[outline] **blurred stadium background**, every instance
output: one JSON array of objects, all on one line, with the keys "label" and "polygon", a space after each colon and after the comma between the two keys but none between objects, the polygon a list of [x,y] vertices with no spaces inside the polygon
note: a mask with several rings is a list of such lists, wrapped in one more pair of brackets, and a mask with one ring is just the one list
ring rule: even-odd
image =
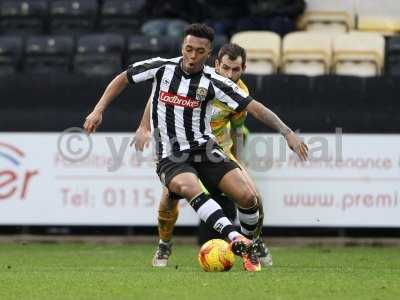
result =
[{"label": "blurred stadium background", "polygon": [[[0,255],[0,299],[167,299],[173,295],[174,299],[244,299],[362,299],[399,299],[400,174],[400,2],[396,0],[196,0],[185,1],[161,0],[0,0]],[[229,41],[241,44],[248,52],[247,72],[243,77],[252,95],[281,116],[291,127],[299,130],[311,147],[313,160],[307,163],[299,163],[280,142],[279,137],[249,117],[246,123],[251,132],[246,148],[245,161],[263,196],[265,213],[264,236],[274,258],[274,266],[258,274],[241,274],[239,289],[237,273],[242,271],[238,263],[230,273],[211,276],[199,270],[196,259],[197,216],[182,202],[176,231],[176,245],[168,271],[152,269],[150,263],[157,240],[157,211],[161,187],[148,151],[142,160],[128,144],[139,122],[150,92],[150,84],[143,84],[127,89],[111,106],[105,115],[101,129],[88,141],[84,135],[62,134],[68,128],[81,126],[108,82],[131,63],[148,57],[179,57],[182,29],[191,22],[206,22],[217,31],[211,65],[220,46]],[[121,150],[123,155],[120,167],[112,171],[112,153]]]},{"label": "blurred stadium background", "polygon": [[[17,239],[20,234],[50,238],[84,235],[117,235],[129,239],[144,235],[155,241],[157,207],[161,188],[151,163],[139,163],[133,149],[126,149],[123,167],[111,173],[106,170],[111,156],[105,137],[114,137],[117,148],[137,127],[150,92],[149,85],[145,84],[126,90],[111,106],[105,117],[100,133],[93,136],[93,149],[87,161],[72,164],[64,161],[57,148],[60,133],[69,127],[81,127],[84,119],[109,81],[130,63],[152,57],[173,57],[179,55],[182,29],[190,22],[207,22],[215,28],[217,35],[214,47],[214,55],[222,44],[232,41],[244,47],[248,54],[247,72],[244,77],[253,97],[263,102],[312,142],[327,142],[328,156],[321,159],[320,152],[315,152],[315,161],[305,165],[294,162],[290,155],[283,164],[273,164],[262,172],[257,170],[257,163],[272,163],[248,160],[266,203],[265,236],[308,236],[312,242],[324,237],[400,237],[400,198],[398,191],[400,176],[399,136],[400,110],[400,2],[395,0],[219,1],[75,0],[71,1],[21,0],[9,1],[1,0],[0,8],[0,234]],[[182,203],[182,211],[176,232],[178,236],[195,237],[197,217]],[[275,148],[279,144],[278,137],[249,117],[247,123],[252,138],[273,136]],[[79,139],[73,147],[87,147]],[[250,140],[247,151],[252,152]]]}]

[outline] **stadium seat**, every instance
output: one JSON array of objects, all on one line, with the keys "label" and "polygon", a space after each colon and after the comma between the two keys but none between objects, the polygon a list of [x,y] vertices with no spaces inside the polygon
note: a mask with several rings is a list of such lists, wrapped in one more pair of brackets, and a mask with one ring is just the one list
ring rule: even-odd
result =
[{"label": "stadium seat", "polygon": [[371,31],[380,32],[384,34],[392,34],[400,31],[400,1],[396,0],[357,0],[358,22],[358,29],[364,31]]},{"label": "stadium seat", "polygon": [[74,69],[76,73],[88,75],[110,75],[115,74],[121,71],[122,55],[124,48],[124,40],[123,36],[116,34],[108,33],[106,34],[90,34],[79,37],[77,41],[77,48],[74,60]]},{"label": "stadium seat", "polygon": [[315,0],[306,0],[306,10],[302,17],[299,20],[298,25],[300,30],[315,31],[320,31],[338,33],[347,32],[355,27],[355,5],[354,0],[331,0],[327,1]]},{"label": "stadium seat", "polygon": [[107,32],[116,32],[120,33],[122,32],[131,34],[136,32],[139,33],[142,19],[141,12],[145,4],[145,0],[105,0],[102,7],[100,16],[99,25],[100,29]]},{"label": "stadium seat", "polygon": [[331,36],[322,33],[310,32],[294,32],[285,36],[283,40],[283,45],[282,72],[286,74],[292,74],[313,76],[327,74],[330,72],[331,59],[332,53]]},{"label": "stadium seat", "polygon": [[342,75],[367,76],[376,76],[382,73],[384,62],[384,54],[385,42],[383,36],[377,33],[355,32],[336,36],[333,41],[333,70],[335,74]]},{"label": "stadium seat", "polygon": [[68,36],[32,36],[27,38],[25,48],[25,57],[24,66],[25,72],[39,74],[44,74],[57,72],[61,73],[65,73],[69,71],[71,66],[71,62],[74,46],[73,38]]},{"label": "stadium seat", "polygon": [[18,69],[21,57],[22,51],[22,38],[15,36],[6,36],[5,38],[3,35],[0,39],[0,75],[8,75],[16,73]]},{"label": "stadium seat", "polygon": [[400,38],[399,36],[395,36],[388,39],[387,46],[386,64],[387,72],[390,75],[400,75]]},{"label": "stadium seat", "polygon": [[94,30],[97,12],[97,0],[64,0],[62,1],[54,1],[50,2],[50,30],[54,33],[86,33]]},{"label": "stadium seat", "polygon": [[43,0],[4,0],[0,2],[0,27],[2,32],[30,34],[34,33],[39,34],[44,31],[45,21],[47,14],[47,1]]},{"label": "stadium seat", "polygon": [[237,33],[232,36],[231,42],[239,45],[246,49],[247,55],[247,64],[246,73],[250,74],[263,75],[276,73],[280,63],[281,41],[280,36],[276,33],[265,31],[246,31]]},{"label": "stadium seat", "polygon": [[172,37],[152,37],[141,35],[133,35],[128,38],[126,65],[139,61],[155,57],[171,58],[172,57],[182,55],[178,52],[180,52],[180,40]]}]

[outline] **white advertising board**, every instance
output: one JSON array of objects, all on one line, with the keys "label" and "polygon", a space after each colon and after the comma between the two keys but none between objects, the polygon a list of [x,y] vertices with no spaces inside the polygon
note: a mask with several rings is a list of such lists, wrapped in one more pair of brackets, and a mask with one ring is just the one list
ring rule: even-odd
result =
[{"label": "white advertising board", "polygon": [[[161,193],[161,184],[155,172],[155,167],[149,149],[141,157],[129,146],[130,134],[114,133],[94,134],[89,142],[84,135],[62,135],[55,133],[4,133],[0,134],[0,224],[48,225],[156,225],[158,204]],[[245,156],[248,168],[264,199],[265,225],[288,226],[349,226],[400,227],[400,198],[399,194],[400,172],[400,135],[394,135],[303,135],[311,150],[311,161],[302,164],[286,147],[277,135],[257,134],[249,138]],[[198,218],[184,200],[180,202],[181,207],[178,225],[198,225]]]}]

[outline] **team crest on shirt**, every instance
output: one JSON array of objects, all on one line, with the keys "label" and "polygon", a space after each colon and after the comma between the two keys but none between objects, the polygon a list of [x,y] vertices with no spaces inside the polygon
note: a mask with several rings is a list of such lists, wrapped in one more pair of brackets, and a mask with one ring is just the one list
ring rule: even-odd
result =
[{"label": "team crest on shirt", "polygon": [[207,89],[202,87],[199,87],[196,91],[196,100],[200,101],[204,101],[206,99],[207,93]]},{"label": "team crest on shirt", "polygon": [[165,77],[162,81],[162,83],[164,86],[168,86],[170,84],[170,80],[166,78]]}]

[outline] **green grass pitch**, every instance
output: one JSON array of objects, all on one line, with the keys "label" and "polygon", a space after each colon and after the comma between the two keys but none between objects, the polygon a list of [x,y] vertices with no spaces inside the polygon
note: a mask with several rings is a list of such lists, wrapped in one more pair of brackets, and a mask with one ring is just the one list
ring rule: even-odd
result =
[{"label": "green grass pitch", "polygon": [[197,260],[197,247],[190,245],[176,245],[168,269],[153,269],[150,264],[155,245],[45,244],[27,244],[0,244],[0,299],[202,299],[230,299],[258,299],[400,299],[400,248],[363,248],[359,247],[339,248],[301,248],[295,247],[271,248],[275,265],[271,268],[265,268],[259,273],[247,273],[243,271],[239,259],[231,271],[223,273],[207,273],[200,270]]}]

